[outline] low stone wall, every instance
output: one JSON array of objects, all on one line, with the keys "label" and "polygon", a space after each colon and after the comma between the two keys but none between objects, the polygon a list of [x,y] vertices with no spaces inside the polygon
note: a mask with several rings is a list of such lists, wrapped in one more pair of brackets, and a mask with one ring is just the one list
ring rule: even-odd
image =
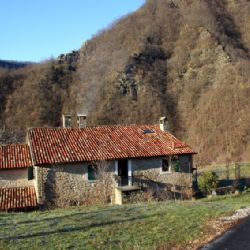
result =
[{"label": "low stone wall", "polygon": [[114,174],[114,164],[109,165],[109,170],[101,180],[95,181],[88,181],[88,163],[79,163],[75,164],[70,164],[64,165],[35,167],[36,187],[38,199],[38,203],[48,206],[52,206],[63,207],[72,205],[89,204],[102,203],[109,202],[114,196],[114,190],[115,184],[113,176]]},{"label": "low stone wall", "polygon": [[4,188],[11,187],[23,187],[32,186],[34,185],[32,180],[29,181],[28,178],[27,168],[23,168],[21,169],[16,169],[0,170],[0,187]]}]

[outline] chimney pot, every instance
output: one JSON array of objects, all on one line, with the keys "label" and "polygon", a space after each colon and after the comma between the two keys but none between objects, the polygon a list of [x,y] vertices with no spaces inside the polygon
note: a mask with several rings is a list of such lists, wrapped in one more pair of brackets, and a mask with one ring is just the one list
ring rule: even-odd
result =
[{"label": "chimney pot", "polygon": [[160,121],[160,128],[162,131],[166,131],[169,130],[169,125],[168,121],[166,117],[161,117],[159,121]]}]

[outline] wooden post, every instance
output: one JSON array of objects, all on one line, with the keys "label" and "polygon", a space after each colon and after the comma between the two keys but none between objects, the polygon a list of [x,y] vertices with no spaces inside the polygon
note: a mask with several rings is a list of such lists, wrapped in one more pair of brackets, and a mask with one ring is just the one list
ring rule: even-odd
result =
[{"label": "wooden post", "polygon": [[198,179],[198,168],[196,164],[196,183]]},{"label": "wooden post", "polygon": [[227,173],[226,171],[227,177],[226,175],[228,181],[229,179],[229,163],[226,163],[226,167]]},{"label": "wooden post", "polygon": [[128,160],[128,185],[131,186],[132,186],[132,161],[130,160]]},{"label": "wooden post", "polygon": [[240,180],[241,178],[241,166],[238,162],[238,176]]},{"label": "wooden post", "polygon": [[235,161],[234,171],[235,169],[234,173],[235,171],[235,180],[237,180],[237,166]]},{"label": "wooden post", "polygon": [[238,180],[240,179],[240,168],[239,163],[235,163],[235,179]]}]

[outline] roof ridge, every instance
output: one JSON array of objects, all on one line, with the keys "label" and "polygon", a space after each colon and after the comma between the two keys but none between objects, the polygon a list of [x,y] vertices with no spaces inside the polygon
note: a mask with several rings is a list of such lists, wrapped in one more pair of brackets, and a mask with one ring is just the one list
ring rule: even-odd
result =
[{"label": "roof ridge", "polygon": [[9,144],[0,144],[0,146],[28,146],[28,144],[26,143],[13,143]]},{"label": "roof ridge", "polygon": [[140,127],[147,126],[158,126],[158,124],[138,124],[132,123],[134,124],[107,124],[92,126],[87,127],[83,128],[73,127],[30,127],[29,126],[28,131],[35,129],[51,129],[60,130],[58,129],[72,130],[77,129],[75,130],[80,130],[94,128],[112,127],[131,127],[136,126]]}]

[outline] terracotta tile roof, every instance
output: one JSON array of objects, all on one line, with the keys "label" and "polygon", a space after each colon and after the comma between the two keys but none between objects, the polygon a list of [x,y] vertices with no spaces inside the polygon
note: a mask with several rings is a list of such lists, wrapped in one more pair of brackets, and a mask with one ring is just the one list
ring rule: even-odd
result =
[{"label": "terracotta tile roof", "polygon": [[10,145],[0,145],[0,169],[20,168],[24,168],[27,167],[32,166],[32,162],[30,154],[29,146],[25,144],[12,144]]},{"label": "terracotta tile roof", "polygon": [[[82,129],[76,128],[37,128],[29,129],[28,134],[34,159],[34,164],[38,165],[75,162],[101,160],[107,160],[127,158],[132,158],[149,157],[169,155],[180,154],[191,154],[195,153],[193,149],[173,136],[170,132],[161,131],[158,125],[130,125],[126,126],[118,125],[108,126],[90,127]],[[151,130],[155,133],[145,133],[146,130]]]},{"label": "terracotta tile roof", "polygon": [[19,187],[17,188],[0,188],[0,210],[20,209],[29,208],[35,208],[37,205],[36,195],[34,187]]}]

